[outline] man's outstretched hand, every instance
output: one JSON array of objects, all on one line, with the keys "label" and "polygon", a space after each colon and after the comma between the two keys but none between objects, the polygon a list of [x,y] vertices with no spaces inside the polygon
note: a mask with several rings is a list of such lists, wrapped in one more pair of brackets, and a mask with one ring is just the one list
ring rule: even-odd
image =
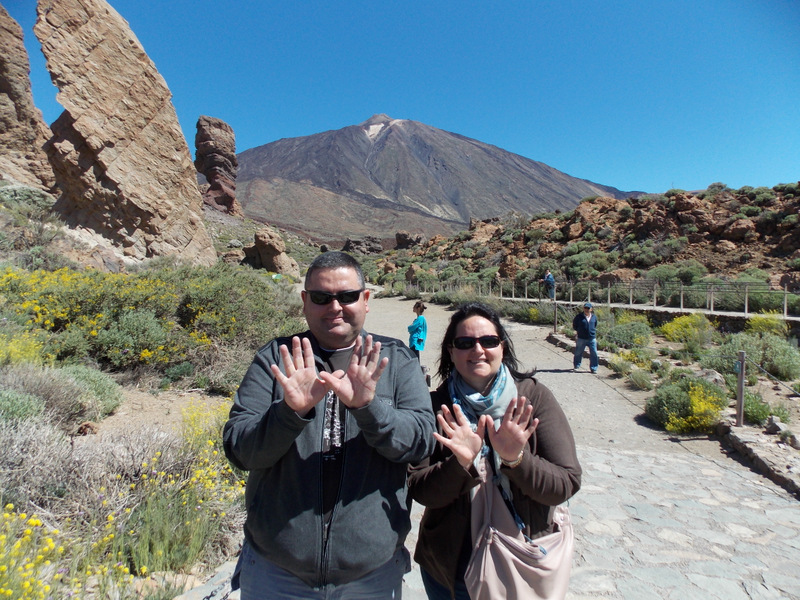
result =
[{"label": "man's outstretched hand", "polygon": [[338,370],[333,373],[322,372],[318,375],[324,383],[326,388],[332,390],[343,404],[351,409],[363,407],[370,403],[374,397],[377,383],[389,361],[388,357],[380,358],[381,342],[373,342],[372,335],[367,335],[365,339],[360,336],[356,339],[354,350],[347,371]]},{"label": "man's outstretched hand", "polygon": [[272,364],[271,369],[276,381],[284,388],[284,400],[299,416],[304,417],[325,395],[326,387],[318,375],[310,340],[306,338],[301,339],[295,336],[292,340],[292,355],[284,344],[280,348],[281,357],[286,369],[285,376],[281,371],[278,365]]}]

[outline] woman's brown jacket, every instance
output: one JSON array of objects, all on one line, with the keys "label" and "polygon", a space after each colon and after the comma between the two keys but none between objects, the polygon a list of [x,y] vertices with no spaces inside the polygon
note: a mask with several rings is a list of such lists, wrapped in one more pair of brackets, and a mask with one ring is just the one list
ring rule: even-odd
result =
[{"label": "woman's brown jacket", "polygon": [[[531,377],[516,381],[518,395],[526,397],[533,407],[533,418],[539,418],[539,424],[524,452],[521,464],[514,468],[500,467],[510,480],[514,506],[526,526],[525,532],[531,539],[551,532],[553,528],[552,514],[554,507],[566,501],[580,489],[581,469],[577,457],[573,435],[565,415],[552,393],[546,386]],[[427,459],[410,467],[408,480],[410,497],[425,507],[414,558],[436,580],[453,591],[457,577],[462,578],[464,573],[457,573],[460,557],[462,568],[472,548],[470,517],[470,490],[480,482],[475,467],[463,468],[449,449],[438,443],[433,454]],[[433,409],[439,415],[442,405],[453,406],[445,382],[431,394]]]}]

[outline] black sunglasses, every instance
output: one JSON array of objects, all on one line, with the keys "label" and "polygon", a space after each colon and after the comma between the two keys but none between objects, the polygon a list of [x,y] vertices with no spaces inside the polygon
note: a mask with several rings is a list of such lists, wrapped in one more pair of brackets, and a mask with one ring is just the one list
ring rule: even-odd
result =
[{"label": "black sunglasses", "polygon": [[473,337],[455,337],[452,344],[455,349],[463,350],[472,349],[478,342],[485,349],[497,348],[500,345],[501,341],[500,337],[495,335],[485,335],[487,336]]},{"label": "black sunglasses", "polygon": [[312,303],[319,305],[325,305],[330,303],[335,299],[342,305],[348,305],[358,301],[362,292],[366,290],[361,289],[359,290],[351,290],[334,293],[330,293],[322,291],[306,290],[306,292]]}]

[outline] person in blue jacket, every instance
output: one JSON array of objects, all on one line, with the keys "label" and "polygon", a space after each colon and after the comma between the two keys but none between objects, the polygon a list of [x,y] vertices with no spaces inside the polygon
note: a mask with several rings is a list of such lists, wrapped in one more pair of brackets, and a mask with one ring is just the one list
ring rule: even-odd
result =
[{"label": "person in blue jacket", "polygon": [[553,275],[550,270],[551,269],[546,269],[545,274],[541,280],[540,278],[540,282],[544,284],[545,290],[548,296],[551,300],[555,300],[555,280]]},{"label": "person in blue jacket", "polygon": [[590,369],[592,373],[596,373],[598,369],[599,363],[597,351],[596,333],[597,325],[597,318],[593,311],[593,305],[588,301],[584,305],[582,314],[577,314],[573,320],[573,328],[576,333],[576,343],[573,363],[575,371],[581,366],[584,349],[588,346],[590,353]]},{"label": "person in blue jacket", "polygon": [[413,311],[417,316],[410,326],[408,326],[409,338],[409,347],[416,356],[419,361],[420,354],[424,349],[427,333],[427,322],[423,314],[427,307],[420,299],[413,305]]}]

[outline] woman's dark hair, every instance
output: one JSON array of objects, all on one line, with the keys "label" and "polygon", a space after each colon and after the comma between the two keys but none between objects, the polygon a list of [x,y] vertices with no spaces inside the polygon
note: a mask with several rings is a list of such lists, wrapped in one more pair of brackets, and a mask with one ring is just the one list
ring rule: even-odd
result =
[{"label": "woman's dark hair", "polygon": [[438,374],[442,381],[446,380],[454,369],[454,365],[450,355],[450,349],[456,336],[456,329],[461,322],[473,316],[480,316],[490,321],[494,326],[503,344],[503,363],[515,379],[522,379],[532,377],[536,369],[526,372],[520,371],[520,364],[514,352],[513,344],[496,311],[488,305],[477,302],[470,302],[461,305],[452,316],[443,338],[439,363]]}]

